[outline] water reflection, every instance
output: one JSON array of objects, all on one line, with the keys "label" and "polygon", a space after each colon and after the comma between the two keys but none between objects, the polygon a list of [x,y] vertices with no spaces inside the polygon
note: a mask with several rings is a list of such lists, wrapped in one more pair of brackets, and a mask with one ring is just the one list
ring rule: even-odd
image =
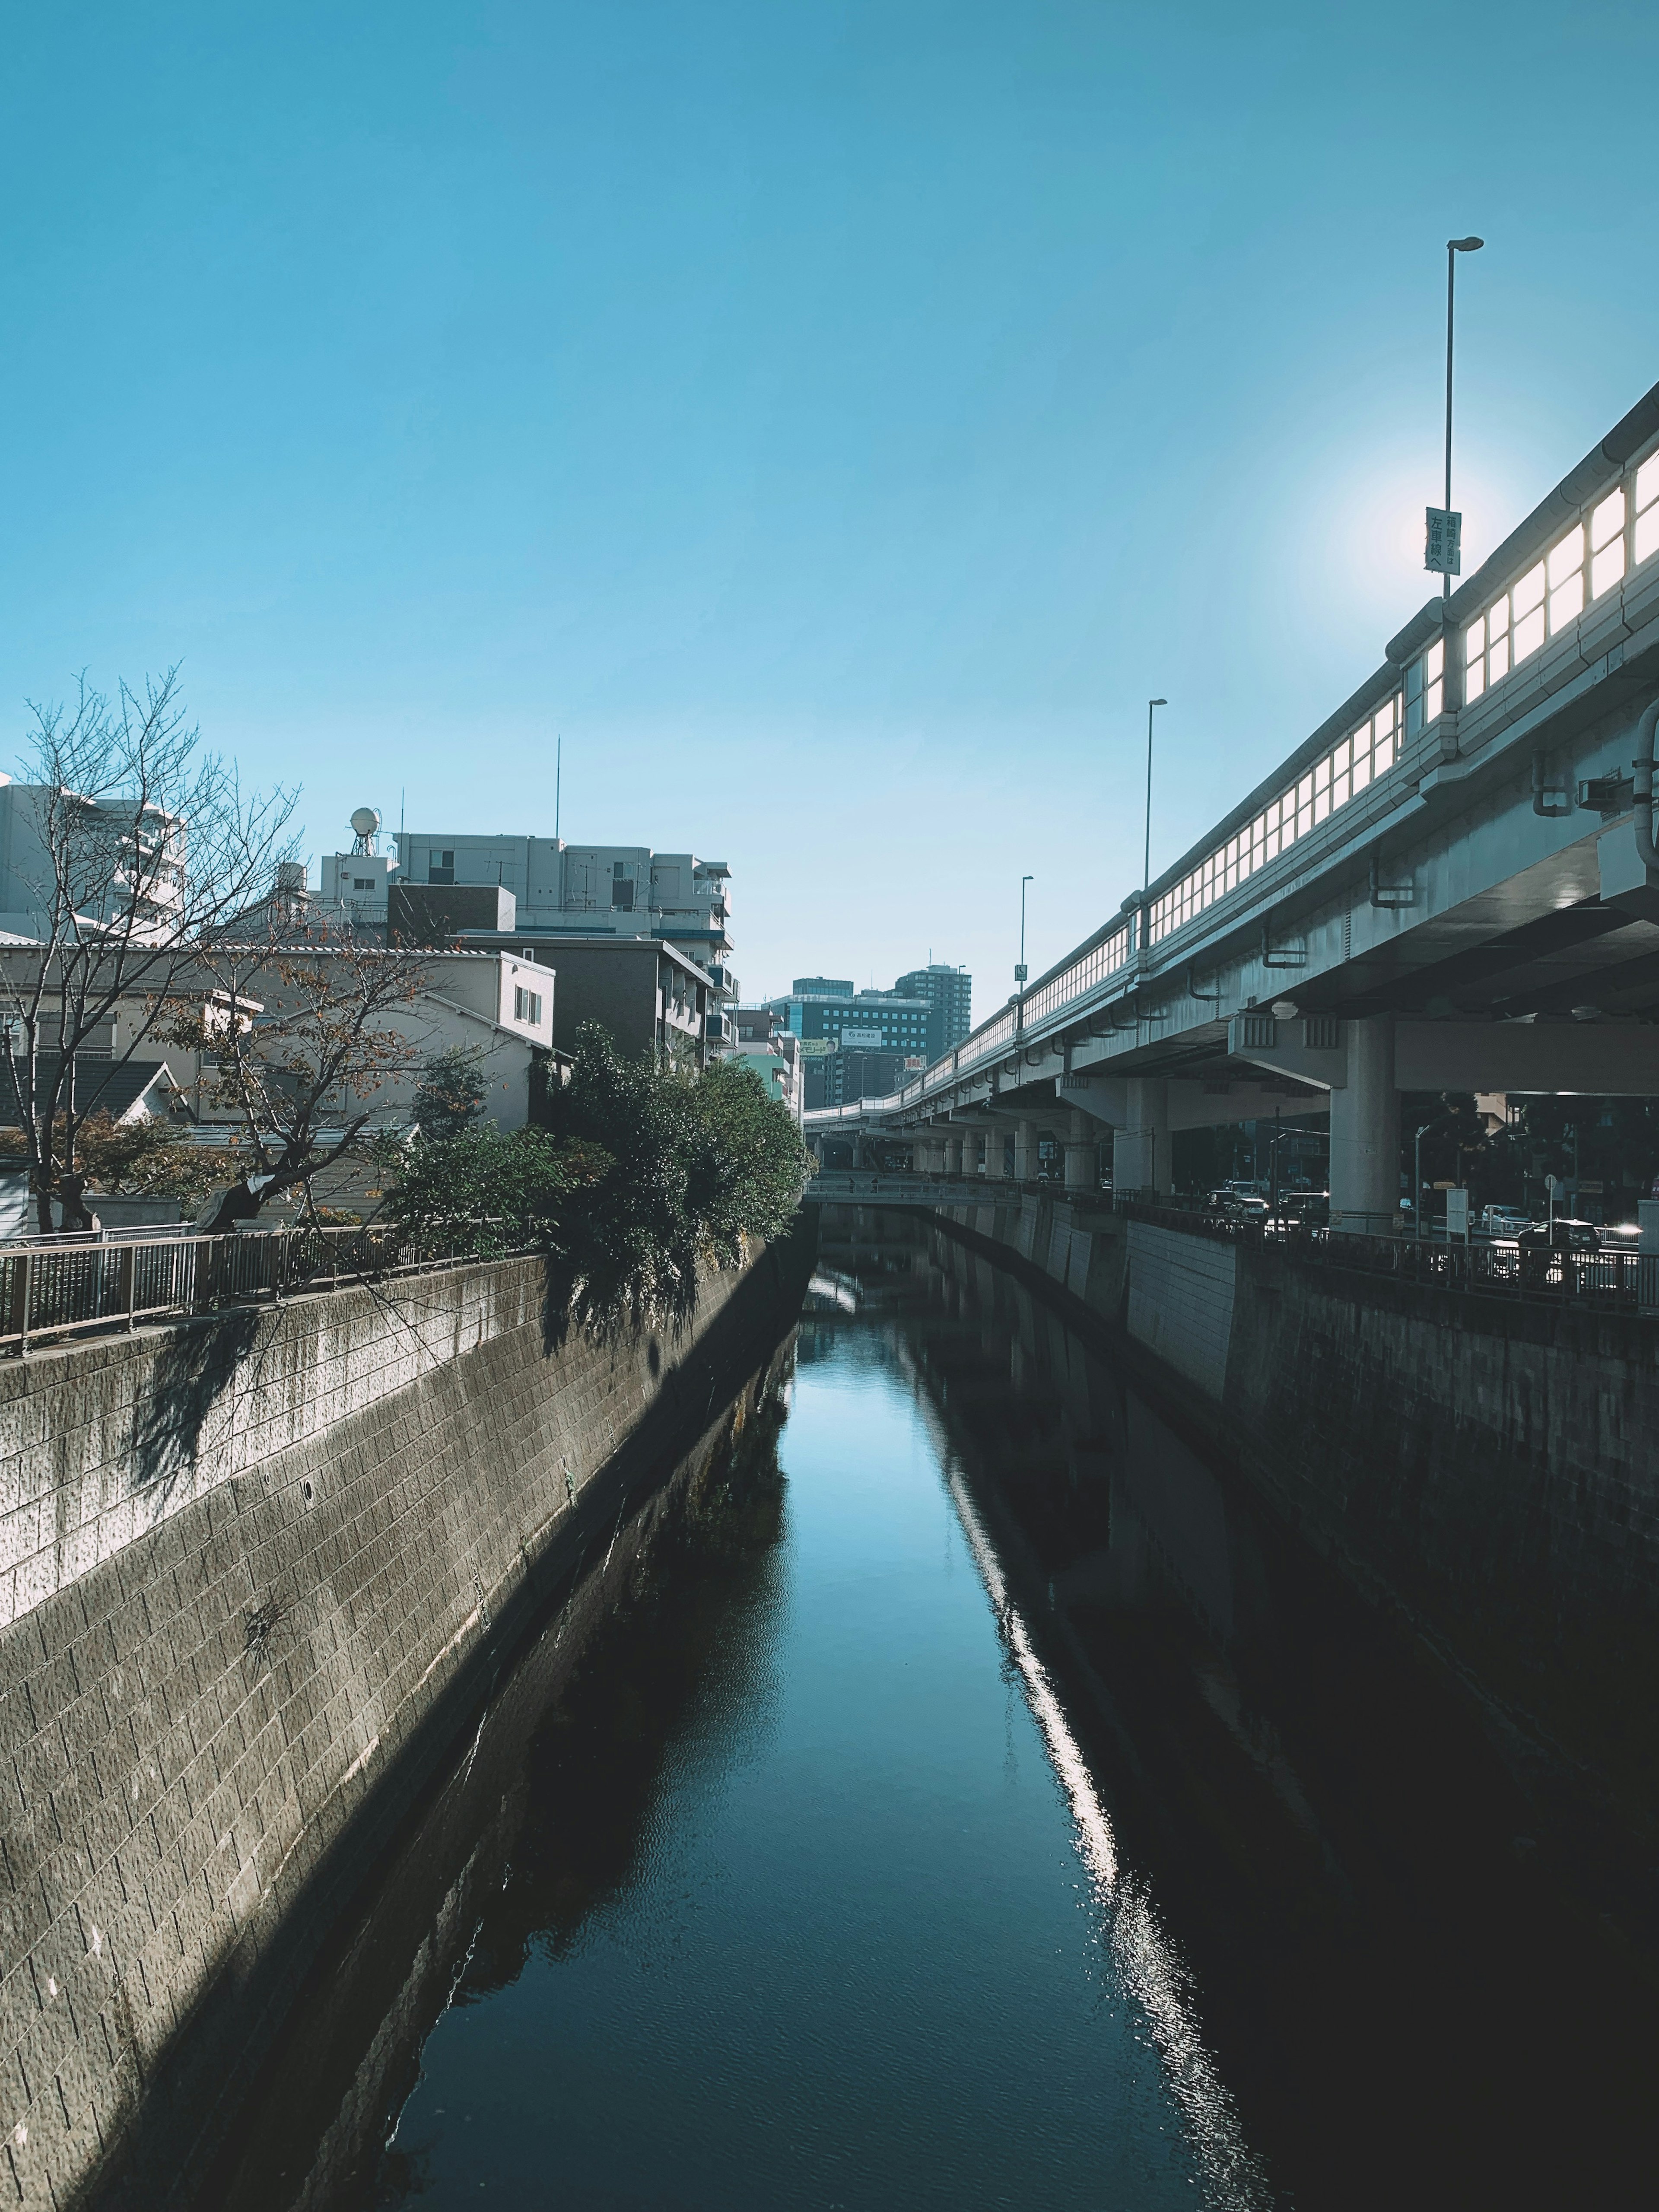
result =
[{"label": "water reflection", "polygon": [[[1228,2172],[1240,2129],[1281,2196],[1301,2209],[1622,2202],[1646,2173],[1655,2038],[1652,1973],[1534,1844],[1528,1802],[1478,1726],[1459,1684],[1400,1624],[1366,1607],[1183,1433],[1180,1403],[1152,1405],[1067,1328],[1053,1305],[982,1253],[910,1215],[826,1208],[818,1267],[865,1290],[856,1317],[820,1304],[803,1355],[854,1330],[876,1341],[933,1410],[940,1455],[976,1516],[1030,1645],[1030,1662],[1052,1687],[1102,1812],[1118,1875],[1114,1936],[1121,1972],[1160,2027],[1160,2047],[1227,2093],[1187,2113],[1208,2172]],[[1137,1981],[1133,1956],[1156,1963]]]}]

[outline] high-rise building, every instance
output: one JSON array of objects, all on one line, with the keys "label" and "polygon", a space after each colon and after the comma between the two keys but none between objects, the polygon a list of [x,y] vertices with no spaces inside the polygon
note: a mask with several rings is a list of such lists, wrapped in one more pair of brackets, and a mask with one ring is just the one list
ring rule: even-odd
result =
[{"label": "high-rise building", "polygon": [[908,972],[897,979],[893,988],[895,994],[927,1001],[930,1017],[927,1050],[930,1063],[954,1048],[969,1034],[971,1028],[971,975],[965,969],[932,963],[927,967]]}]

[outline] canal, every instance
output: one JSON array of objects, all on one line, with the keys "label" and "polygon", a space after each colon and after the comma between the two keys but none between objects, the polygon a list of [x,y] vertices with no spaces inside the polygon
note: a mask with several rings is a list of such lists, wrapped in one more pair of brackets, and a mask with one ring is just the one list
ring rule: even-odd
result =
[{"label": "canal", "polygon": [[671,1486],[668,1507],[612,1536],[635,1547],[624,1590],[580,1637],[573,1605],[541,1626],[311,1984],[213,2195],[236,2212],[367,2212],[368,2207],[683,2208],[1300,2208],[1521,2206],[1615,2201],[1641,2150],[1655,2051],[1647,1970],[1529,1837],[1519,1789],[1439,1672],[1308,1558],[1182,1436],[1179,1407],[1143,1399],[1037,1295],[914,1215],[825,1209],[815,1284],[795,1332]]}]

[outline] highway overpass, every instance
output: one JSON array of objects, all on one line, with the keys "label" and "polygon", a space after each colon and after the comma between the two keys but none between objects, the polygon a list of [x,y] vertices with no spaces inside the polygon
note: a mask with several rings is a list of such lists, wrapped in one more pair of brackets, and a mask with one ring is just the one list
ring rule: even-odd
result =
[{"label": "highway overpass", "polygon": [[1656,386],[1447,601],[1431,599],[1388,645],[1382,662],[1331,716],[1162,877],[1128,895],[1081,945],[897,1094],[805,1116],[809,1140],[877,1132],[931,1172],[957,1171],[986,1137],[1014,1132],[1018,1172],[1030,1173],[1039,1122],[1066,1142],[1068,1180],[1092,1182],[1097,1145],[1111,1132],[1116,1188],[1152,1193],[1170,1188],[1170,1135],[1182,1128],[1255,1118],[1291,1103],[1330,1112],[1333,1222],[1378,1228],[1397,1215],[1400,1092],[1437,1090],[1659,1095],[1659,872],[1648,800],[1659,694],[1659,386]]}]

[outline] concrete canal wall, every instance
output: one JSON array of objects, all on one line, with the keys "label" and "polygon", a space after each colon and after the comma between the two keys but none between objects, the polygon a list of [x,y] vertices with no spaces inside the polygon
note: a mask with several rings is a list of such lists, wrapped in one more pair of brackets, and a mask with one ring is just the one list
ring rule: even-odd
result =
[{"label": "concrete canal wall", "polygon": [[1188,1424],[1232,1459],[1297,1528],[1384,1606],[1403,1610],[1503,1718],[1515,1719],[1548,1759],[1556,1749],[1588,1790],[1617,1801],[1622,1819],[1659,1842],[1659,1715],[1651,1686],[1659,1656],[1659,1325],[1637,1316],[1442,1291],[1030,1194],[1010,1202],[940,1209],[941,1222],[1046,1277]]},{"label": "concrete canal wall", "polygon": [[153,2207],[188,2199],[330,1922],[371,1867],[538,1605],[614,1533],[622,1500],[724,1401],[798,1308],[807,1267],[805,1235],[705,1281],[693,1319],[681,1328],[599,1336],[565,1331],[539,1261],[485,1263],[38,1355],[0,1367],[0,2190],[30,2207],[91,2202]]}]

